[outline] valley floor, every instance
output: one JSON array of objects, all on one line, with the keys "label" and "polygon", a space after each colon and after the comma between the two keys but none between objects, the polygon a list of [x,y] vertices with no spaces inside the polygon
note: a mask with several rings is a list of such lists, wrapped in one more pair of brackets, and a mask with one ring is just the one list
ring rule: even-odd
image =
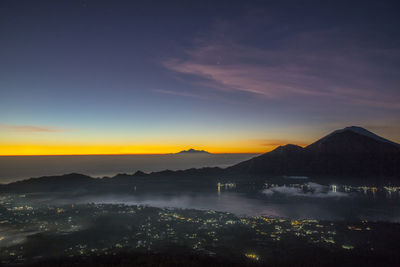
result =
[{"label": "valley floor", "polygon": [[293,220],[260,216],[252,217],[240,217],[227,212],[205,211],[185,209],[163,209],[137,205],[107,204],[52,205],[30,206],[25,197],[23,202],[19,202],[19,197],[2,197],[0,208],[1,217],[0,226],[0,261],[4,265],[53,266],[234,266],[252,265],[295,266],[322,266],[353,265],[398,266],[400,262],[397,245],[400,241],[400,224],[394,223],[359,221],[348,222],[344,221]]}]

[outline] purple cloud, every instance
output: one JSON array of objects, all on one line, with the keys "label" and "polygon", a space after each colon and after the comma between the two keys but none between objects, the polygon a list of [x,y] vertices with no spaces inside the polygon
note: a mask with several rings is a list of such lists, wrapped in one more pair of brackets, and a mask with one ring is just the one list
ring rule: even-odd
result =
[{"label": "purple cloud", "polygon": [[[196,40],[192,48],[185,51],[183,55],[165,60],[163,64],[167,69],[186,77],[189,82],[194,80],[190,77],[197,78],[195,83],[213,89],[228,92],[238,91],[257,95],[266,99],[291,100],[301,98],[310,101],[323,101],[349,104],[362,106],[395,109],[400,109],[400,99],[397,89],[400,82],[400,67],[388,66],[389,62],[400,62],[400,51],[393,49],[375,49],[359,47],[354,40],[346,38],[336,31],[327,32],[312,32],[298,33],[281,41],[281,46],[260,48],[230,38],[208,39]],[[200,77],[202,82],[197,82]]]}]

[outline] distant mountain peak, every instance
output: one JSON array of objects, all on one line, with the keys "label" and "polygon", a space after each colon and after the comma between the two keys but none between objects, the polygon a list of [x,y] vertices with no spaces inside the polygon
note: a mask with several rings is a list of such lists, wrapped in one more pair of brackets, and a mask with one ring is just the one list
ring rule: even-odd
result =
[{"label": "distant mountain peak", "polygon": [[198,150],[191,148],[190,149],[181,151],[176,154],[202,154],[200,153],[207,154],[212,154],[204,150]]}]

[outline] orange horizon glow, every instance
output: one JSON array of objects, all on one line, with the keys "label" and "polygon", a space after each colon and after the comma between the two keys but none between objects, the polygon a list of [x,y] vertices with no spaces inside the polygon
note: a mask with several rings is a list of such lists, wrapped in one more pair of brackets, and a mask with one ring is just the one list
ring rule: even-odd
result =
[{"label": "orange horizon glow", "polygon": [[[25,157],[30,156],[34,157],[47,156],[113,156],[134,155],[163,155],[176,154],[179,152],[171,152],[169,153],[134,153],[114,154],[17,154],[0,154],[0,157]],[[219,152],[217,153],[206,151],[214,155],[229,154],[261,154],[269,152],[270,150],[269,151],[257,152]]]},{"label": "orange horizon glow", "polygon": [[294,140],[289,136],[279,139],[270,136],[266,138],[260,138],[256,136],[249,138],[240,132],[236,136],[230,135],[226,135],[222,136],[218,135],[211,136],[201,135],[191,135],[162,137],[149,135],[145,136],[141,135],[134,137],[112,133],[105,135],[100,135],[96,132],[68,132],[64,133],[32,132],[23,132],[7,129],[0,131],[0,156],[45,156],[68,155],[152,155],[171,154],[192,148],[198,150],[204,150],[214,154],[230,154],[243,153],[256,154],[265,153],[270,151],[281,145],[285,145],[289,143],[303,145],[308,144],[301,139]]},{"label": "orange horizon glow", "polygon": [[147,147],[145,146],[74,146],[66,145],[62,146],[30,145],[2,145],[0,148],[0,156],[61,156],[84,155],[158,155],[178,153],[178,152],[192,148],[200,150],[205,150],[213,154],[237,154],[241,153],[256,154],[264,153],[272,150],[278,146],[276,145],[267,147],[262,151],[252,148],[248,148],[238,147],[234,148],[216,147],[208,149],[201,146],[178,146],[174,147],[152,146]]}]

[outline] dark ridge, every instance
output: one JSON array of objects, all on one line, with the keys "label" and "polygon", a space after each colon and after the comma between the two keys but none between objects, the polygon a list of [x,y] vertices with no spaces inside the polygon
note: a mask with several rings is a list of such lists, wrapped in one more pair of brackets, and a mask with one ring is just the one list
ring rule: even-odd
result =
[{"label": "dark ridge", "polygon": [[348,127],[334,132],[324,137],[304,148],[296,145],[290,144],[276,148],[272,151],[224,169],[216,167],[212,168],[189,169],[176,171],[166,170],[147,174],[139,170],[134,174],[119,174],[111,178],[95,179],[85,175],[74,173],[58,176],[48,176],[37,178],[33,178],[4,185],[0,185],[0,191],[5,192],[16,191],[23,192],[56,191],[80,191],[90,190],[96,187],[117,190],[129,188],[137,183],[149,180],[156,181],[153,186],[172,184],[176,181],[185,181],[187,188],[195,187],[201,183],[211,185],[219,179],[238,177],[243,180],[270,176],[309,176],[318,179],[322,177],[353,177],[358,179],[377,178],[400,179],[400,148],[398,144],[382,138],[364,129],[357,127]]},{"label": "dark ridge", "polygon": [[141,176],[139,177],[144,176],[149,175],[139,170],[137,171],[132,175],[135,176]]},{"label": "dark ridge", "polygon": [[75,173],[68,174],[59,176],[47,176],[36,178],[32,178],[0,186],[0,191],[6,192],[10,191],[31,192],[42,192],[40,191],[48,192],[77,191],[87,190],[90,185],[94,185],[99,179],[95,179],[89,176],[81,174]]}]

